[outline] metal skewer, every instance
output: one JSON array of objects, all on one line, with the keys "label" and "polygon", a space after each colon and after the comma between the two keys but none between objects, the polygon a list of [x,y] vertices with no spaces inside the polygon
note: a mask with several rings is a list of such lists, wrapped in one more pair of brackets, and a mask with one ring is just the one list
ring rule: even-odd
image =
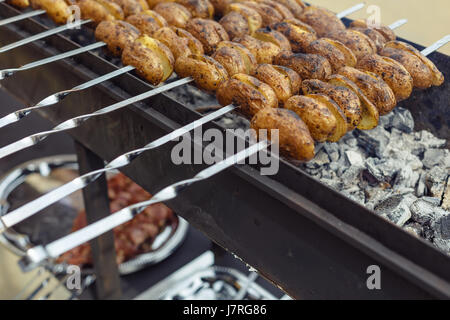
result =
[{"label": "metal skewer", "polygon": [[13,49],[24,45],[47,37],[75,27],[83,25],[88,23],[92,21],[90,20],[80,20],[82,21],[78,21],[60,26],[35,35],[29,37],[18,41],[0,48],[0,53],[3,53]]},{"label": "metal skewer", "polygon": [[72,93],[81,91],[113,78],[124,73],[134,70],[135,68],[131,66],[127,66],[122,68],[89,81],[82,84],[73,88],[68,90],[64,90],[51,95],[45,98],[33,106],[21,109],[5,116],[0,119],[0,128],[16,122],[30,114],[31,112],[36,110],[45,108],[58,103]]},{"label": "metal skewer", "polygon": [[341,19],[347,16],[364,8],[366,4],[363,2],[351,7],[351,8],[345,10],[340,13],[336,14],[336,16],[340,19]]},{"label": "metal skewer", "polygon": [[96,43],[83,47],[76,49],[51,57],[40,60],[30,63],[18,68],[15,68],[0,70],[0,80],[7,78],[20,71],[28,70],[33,68],[47,64],[53,62],[67,58],[92,50],[102,47],[107,44],[103,42],[96,42]]},{"label": "metal skewer", "polygon": [[450,42],[450,34],[449,34],[436,42],[421,52],[424,56],[427,56],[435,51],[439,49],[443,46]]},{"label": "metal skewer", "polygon": [[24,271],[28,271],[38,266],[48,259],[57,258],[62,254],[86,242],[91,240],[116,227],[132,219],[150,205],[170,200],[176,198],[181,191],[193,184],[207,179],[232,166],[244,160],[248,157],[268,147],[269,143],[266,141],[262,141],[203,170],[192,178],[175,183],[165,188],[156,194],[149,200],[136,204],[130,206],[121,210],[82,229],[68,235],[45,246],[37,246],[28,250],[26,256],[19,262]]},{"label": "metal skewer", "polygon": [[102,169],[95,170],[85,174],[59,187],[3,216],[0,219],[0,233],[9,228],[17,224],[69,195],[74,192],[83,188],[100,177],[104,173],[127,166],[137,157],[144,152],[150,150],[157,148],[207,123],[237,108],[233,105],[229,105],[184,126],[162,137],[155,140],[143,147],[123,154],[113,160]]},{"label": "metal skewer", "polygon": [[408,22],[408,20],[406,19],[401,19],[397,21],[388,26],[391,30],[394,30],[402,26]]},{"label": "metal skewer", "polygon": [[44,10],[37,10],[33,11],[25,13],[12,17],[1,20],[0,21],[0,26],[2,26],[15,22],[28,18],[29,18],[40,15],[47,12]]}]

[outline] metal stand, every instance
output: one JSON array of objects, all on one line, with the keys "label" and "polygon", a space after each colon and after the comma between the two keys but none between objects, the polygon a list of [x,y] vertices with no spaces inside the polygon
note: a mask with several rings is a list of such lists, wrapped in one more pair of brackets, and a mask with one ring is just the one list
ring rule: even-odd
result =
[{"label": "metal stand", "polygon": [[[96,291],[97,299],[120,299],[121,295],[120,282],[119,274],[116,262],[116,253],[114,245],[114,236],[112,231],[111,231],[91,241],[90,243],[92,250],[93,261],[96,278]],[[87,187],[83,189],[83,196],[87,219],[87,223],[90,224],[110,214],[109,201],[107,191],[107,187],[106,178],[103,176]],[[80,175],[104,167],[103,160],[75,140],[75,145],[78,159]]]}]

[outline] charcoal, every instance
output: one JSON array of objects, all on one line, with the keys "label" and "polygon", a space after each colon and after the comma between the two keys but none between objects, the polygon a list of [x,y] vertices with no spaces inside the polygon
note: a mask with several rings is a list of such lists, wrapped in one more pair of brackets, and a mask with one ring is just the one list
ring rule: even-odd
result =
[{"label": "charcoal", "polygon": [[427,187],[430,191],[430,194],[434,197],[442,199],[448,175],[448,172],[443,168],[439,166],[436,166],[429,170],[426,175],[425,182]]},{"label": "charcoal", "polygon": [[346,145],[353,149],[354,147],[355,149],[358,144],[358,140],[355,137],[351,136],[348,138],[344,140],[346,141],[344,141]]},{"label": "charcoal", "polygon": [[353,185],[357,185],[357,184],[360,180],[360,176],[363,169],[362,167],[354,166],[353,166],[349,168],[341,175],[342,182],[343,180],[344,185],[349,187]]},{"label": "charcoal", "polygon": [[360,153],[358,153],[354,151],[346,151],[345,153],[347,161],[348,161],[351,166],[363,167],[364,165],[364,160]]},{"label": "charcoal", "polygon": [[436,148],[436,149],[445,147],[446,143],[447,143],[445,139],[440,139],[436,137],[431,133],[427,131],[423,130],[424,131],[417,132],[414,134],[416,139],[418,143],[422,144],[428,148]]},{"label": "charcoal", "polygon": [[444,159],[444,158],[446,154],[446,150],[442,149],[427,149],[424,154],[423,163],[426,168],[433,168],[433,167],[438,165],[445,160]]},{"label": "charcoal", "polygon": [[390,189],[384,189],[377,187],[367,187],[366,189],[365,187],[366,199],[367,201],[366,206],[370,209],[374,209],[374,207],[382,201],[388,198],[392,195],[392,190]]},{"label": "charcoal", "polygon": [[363,131],[355,130],[355,134],[358,138],[358,145],[366,150],[370,156],[375,156],[379,158],[383,157],[383,151],[386,147],[389,142],[390,138],[389,132],[385,130],[381,125],[372,130]]},{"label": "charcoal", "polygon": [[311,169],[316,169],[321,167],[325,165],[330,163],[330,160],[328,155],[324,149],[321,149],[316,155],[313,160],[310,161],[305,164],[306,168]]},{"label": "charcoal", "polygon": [[409,223],[404,226],[404,230],[412,234],[417,237],[421,237],[423,233],[423,229],[421,225],[417,223]]},{"label": "charcoal", "polygon": [[447,212],[435,222],[432,227],[434,231],[434,236],[433,243],[440,249],[450,255],[450,212]]},{"label": "charcoal", "polygon": [[392,112],[388,114],[380,117],[379,124],[379,125],[383,127],[387,130],[391,129],[394,126],[392,125],[394,117],[396,116],[395,113]]},{"label": "charcoal", "polygon": [[439,222],[440,226],[440,231],[442,238],[446,240],[450,240],[450,213],[440,218]]},{"label": "charcoal", "polygon": [[417,199],[412,193],[407,195],[395,195],[390,197],[376,205],[374,209],[377,213],[388,219],[399,226],[403,226],[411,217],[411,212],[409,208],[412,203]]},{"label": "charcoal", "polygon": [[447,182],[444,193],[442,200],[442,208],[445,210],[450,210],[450,176],[447,180]]},{"label": "charcoal", "polygon": [[325,143],[323,146],[324,149],[332,161],[337,161],[341,158],[340,157],[339,145],[335,143]]},{"label": "charcoal", "polygon": [[372,176],[374,178],[379,182],[390,182],[401,168],[399,167],[398,163],[392,159],[388,159],[368,158],[365,163],[367,170]]},{"label": "charcoal", "polygon": [[397,190],[398,189],[402,187],[405,188],[415,188],[419,180],[420,176],[421,175],[417,172],[412,170],[410,166],[405,166],[398,172],[394,180],[394,186]]},{"label": "charcoal", "polygon": [[324,178],[320,180],[322,181],[321,182],[325,184],[331,188],[335,190],[340,191],[342,189],[343,185],[344,184],[340,181],[336,179],[328,179]]},{"label": "charcoal", "polygon": [[401,107],[397,107],[394,111],[394,116],[391,121],[390,126],[406,133],[410,133],[413,132],[414,128],[414,120],[412,115],[410,111],[406,109]]},{"label": "charcoal", "polygon": [[342,190],[342,193],[350,199],[360,204],[364,205],[365,203],[365,195],[363,191],[358,188],[354,188],[356,189],[352,189]]},{"label": "charcoal", "polygon": [[423,225],[427,224],[431,224],[437,218],[439,214],[437,211],[437,207],[440,203],[439,201],[435,202],[430,201],[426,198],[422,198],[413,202],[410,208],[412,215],[412,219],[417,222]]},{"label": "charcoal", "polygon": [[420,176],[416,189],[416,195],[417,197],[421,197],[425,195],[427,192],[427,188],[425,183],[426,175],[422,173]]}]

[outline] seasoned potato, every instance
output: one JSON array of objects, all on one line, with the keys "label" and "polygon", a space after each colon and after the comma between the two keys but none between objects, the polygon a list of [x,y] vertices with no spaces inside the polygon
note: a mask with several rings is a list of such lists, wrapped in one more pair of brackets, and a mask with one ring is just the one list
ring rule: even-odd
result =
[{"label": "seasoned potato", "polygon": [[288,52],[292,52],[292,49],[289,40],[281,33],[268,27],[264,28],[261,28],[255,31],[254,35],[252,36],[259,40],[272,43],[278,46],[281,50],[281,51]]},{"label": "seasoned potato", "polygon": [[139,30],[130,24],[126,22],[118,20],[114,20],[112,21],[102,21],[97,27],[95,31],[95,37],[100,41],[107,43],[107,47],[114,55],[119,56],[121,55],[124,48],[130,45],[138,38],[140,34]]},{"label": "seasoned potato", "polygon": [[277,97],[273,89],[268,85],[249,75],[243,74],[236,74],[220,85],[217,91],[217,99],[221,105],[226,105],[233,104],[239,107],[239,112],[250,119],[261,110],[265,108],[278,108],[278,102]]},{"label": "seasoned potato", "polygon": [[224,46],[217,49],[212,56],[213,60],[214,59],[218,62],[226,69],[229,76],[232,76],[239,73],[247,73],[247,67],[244,59],[238,51],[234,49],[229,47]]},{"label": "seasoned potato", "polygon": [[163,43],[156,39],[150,37],[146,35],[142,35],[130,45],[125,47],[122,57],[122,61],[124,65],[131,65],[135,67],[138,74],[152,84],[157,85],[169,78],[173,71],[173,66],[175,60],[170,50]]},{"label": "seasoned potato", "polygon": [[148,10],[143,12],[133,15],[127,17],[126,21],[136,27],[142,34],[146,34],[152,36],[154,32],[164,27],[167,27],[168,25],[164,18],[154,11]]},{"label": "seasoned potato", "polygon": [[274,64],[281,65],[289,68],[295,71],[299,74],[302,79],[313,79],[326,80],[332,73],[332,69],[330,64],[327,59],[321,56],[314,54],[305,54],[299,53],[293,54],[285,53],[281,53],[274,58]]},{"label": "seasoned potato", "polygon": [[177,3],[171,2],[161,3],[155,6],[153,10],[158,13],[166,20],[169,25],[174,26],[180,28],[185,28],[186,24],[192,17],[191,12],[181,5]]},{"label": "seasoned potato", "polygon": [[303,11],[307,6],[300,0],[277,0],[277,1],[289,9],[293,14],[295,18],[299,18]]},{"label": "seasoned potato", "polygon": [[277,66],[269,64],[260,64],[255,70],[252,75],[261,81],[269,85],[275,92],[280,103],[283,103],[292,96],[298,93],[301,83],[300,76],[296,72],[291,69],[281,66]]},{"label": "seasoned potato", "polygon": [[228,34],[220,24],[212,20],[200,19],[201,18],[190,19],[186,25],[186,30],[189,32],[201,42],[204,48],[206,54],[211,55],[216,49],[218,44],[223,41],[230,41]]},{"label": "seasoned potato", "polygon": [[332,68],[332,72],[335,73],[342,67],[346,65],[346,61],[345,56],[340,50],[329,41],[325,38],[321,38],[312,42],[305,50],[306,53],[317,54],[324,57],[329,61]]},{"label": "seasoned potato", "polygon": [[275,1],[269,0],[260,0],[259,2],[263,4],[268,5],[273,8],[281,15],[283,21],[284,20],[289,19],[293,19],[295,18],[292,12],[285,6]]},{"label": "seasoned potato", "polygon": [[161,3],[174,2],[177,0],[147,0],[147,3],[149,7],[149,9],[152,9],[157,5]]},{"label": "seasoned potato", "polygon": [[294,112],[305,122],[314,140],[320,142],[328,141],[335,133],[337,129],[337,121],[333,113],[329,110],[327,105],[311,96],[294,96],[287,100],[284,107],[285,108]]},{"label": "seasoned potato", "polygon": [[210,0],[210,3],[213,5],[215,14],[219,16],[223,16],[227,13],[227,9],[230,4],[234,2],[234,0]]},{"label": "seasoned potato", "polygon": [[[277,144],[278,142],[280,153],[289,158],[299,161],[308,161],[314,158],[315,150],[314,141],[306,125],[298,115],[291,111],[286,109],[272,108],[267,108],[258,112],[251,121],[251,128],[255,130],[258,135],[262,133],[258,130],[267,130],[267,137],[263,135],[259,139],[268,139]],[[277,138],[271,136],[271,130],[277,130]]]},{"label": "seasoned potato", "polygon": [[224,41],[220,43],[217,45],[218,50],[223,47],[228,47],[237,51],[241,56],[244,61],[245,65],[245,71],[241,73],[251,74],[256,67],[257,66],[257,62],[255,57],[247,48],[240,44],[235,42],[228,41]]},{"label": "seasoned potato", "polygon": [[71,13],[69,7],[64,0],[31,0],[31,6],[35,9],[40,9],[45,10],[47,14],[55,23],[60,24],[66,24],[69,20]]},{"label": "seasoned potato", "polygon": [[175,66],[175,70],[179,77],[191,77],[194,79],[197,86],[207,91],[216,91],[219,85],[223,82],[228,79],[228,75],[226,69],[219,63],[210,57],[203,55],[192,54],[187,56],[182,56],[176,60]]},{"label": "seasoned potato", "polygon": [[317,33],[319,37],[323,37],[327,35],[330,31],[335,30],[333,31],[345,30],[345,26],[341,20],[332,12],[326,9],[313,6],[308,6],[310,7],[305,8],[298,18],[305,23],[311,26]]},{"label": "seasoned potato", "polygon": [[214,15],[214,8],[212,4],[207,0],[176,0],[176,2],[182,5],[188,9],[193,17],[195,18],[199,18],[212,19]]},{"label": "seasoned potato", "polygon": [[250,34],[249,24],[246,18],[239,13],[232,11],[224,16],[219,22],[226,31],[231,39],[242,36]]},{"label": "seasoned potato", "polygon": [[351,28],[357,28],[372,29],[376,31],[384,37],[385,41],[385,42],[392,41],[396,40],[396,36],[393,30],[390,28],[386,26],[381,25],[374,27],[370,27],[365,20],[354,20],[350,25]]},{"label": "seasoned potato", "polygon": [[268,26],[274,23],[279,22],[283,20],[283,16],[274,8],[268,5],[263,3],[258,3],[249,1],[245,1],[241,3],[258,12],[262,19],[262,25],[263,27]]},{"label": "seasoned potato", "polygon": [[25,8],[29,6],[30,6],[30,4],[29,0],[9,0],[6,2],[14,6],[21,8]]},{"label": "seasoned potato", "polygon": [[397,101],[401,101],[407,99],[411,95],[413,88],[413,79],[407,70],[398,62],[390,58],[381,56],[374,54],[365,57],[358,61],[357,67],[358,69],[372,72],[379,76],[390,86],[394,93]]},{"label": "seasoned potato", "polygon": [[313,94],[322,94],[327,96],[337,103],[345,115],[347,122],[347,131],[350,131],[356,128],[360,123],[362,119],[362,109],[361,102],[357,94],[352,91],[352,90],[342,86],[338,86],[318,80],[303,80],[302,89],[304,95]]},{"label": "seasoned potato", "polygon": [[364,71],[349,67],[344,67],[339,70],[339,74],[342,75],[355,83],[364,93],[367,97],[377,108],[381,116],[387,114],[394,109],[396,105],[396,101],[394,93],[390,87],[382,79],[372,72]]},{"label": "seasoned potato", "polygon": [[423,89],[429,88],[431,86],[441,86],[444,82],[444,76],[438,69],[433,62],[423,55],[414,47],[406,43],[398,41],[393,41],[386,43],[385,47],[381,53],[381,55],[389,57],[401,63],[408,71],[414,79],[414,86]]},{"label": "seasoned potato", "polygon": [[386,40],[384,36],[380,33],[374,29],[370,28],[369,28],[352,27],[352,29],[360,32],[364,34],[370,38],[374,43],[377,49],[377,52],[379,52],[383,49],[385,44],[386,44]]},{"label": "seasoned potato", "polygon": [[124,15],[122,10],[119,5],[102,0],[81,0],[76,4],[80,7],[81,15],[82,19],[91,19],[94,23],[96,25],[103,21],[120,20],[124,20]]},{"label": "seasoned potato", "polygon": [[[137,14],[142,12],[144,9],[141,5],[141,3],[136,0],[111,0],[111,2],[118,4],[122,9],[126,18],[128,16]],[[145,9],[148,9],[148,6],[146,6]]]},{"label": "seasoned potato", "polygon": [[369,130],[373,129],[378,125],[379,121],[379,114],[378,110],[374,104],[369,100],[358,86],[347,78],[343,76],[339,75],[332,75],[329,80],[328,83],[337,87],[343,87],[349,89],[357,95],[360,100],[362,113],[362,117],[360,122],[357,126],[358,129],[363,130]]},{"label": "seasoned potato", "polygon": [[[233,3],[228,6],[226,13],[236,12],[246,19],[249,32],[248,34],[253,35],[254,32],[262,26],[262,19],[259,13],[253,9],[241,3]],[[227,25],[227,31],[233,27],[232,25]],[[230,33],[230,38],[234,40],[234,38]],[[246,34],[242,34],[242,36]]]},{"label": "seasoned potato", "polygon": [[311,97],[322,103],[326,105],[331,112],[332,112],[336,119],[337,128],[335,134],[327,140],[331,142],[336,142],[340,140],[347,132],[347,124],[346,117],[344,113],[340,108],[338,104],[329,97],[325,95],[319,94],[310,94],[306,97]]},{"label": "seasoned potato", "polygon": [[274,44],[270,42],[261,41],[255,38],[248,35],[246,35],[240,38],[233,39],[233,41],[239,43],[247,48],[256,58],[258,63],[272,63],[273,59],[281,52],[281,48]]},{"label": "seasoned potato", "polygon": [[154,38],[160,41],[166,45],[170,50],[175,58],[176,59],[182,56],[186,56],[192,54],[198,54],[202,55],[204,53],[203,48],[200,42],[189,33],[183,29],[175,28],[165,27],[156,31],[153,35]]},{"label": "seasoned potato", "polygon": [[309,46],[313,41],[317,40],[317,35],[313,28],[297,19],[288,19],[281,22],[271,25],[271,28],[283,34],[289,41],[294,52],[305,52],[305,48]]},{"label": "seasoned potato", "polygon": [[329,38],[339,41],[352,50],[357,59],[360,59],[367,55],[369,55],[377,52],[376,46],[372,40],[365,34],[353,29],[348,29],[346,30],[342,30],[334,32],[330,32],[328,35]]}]

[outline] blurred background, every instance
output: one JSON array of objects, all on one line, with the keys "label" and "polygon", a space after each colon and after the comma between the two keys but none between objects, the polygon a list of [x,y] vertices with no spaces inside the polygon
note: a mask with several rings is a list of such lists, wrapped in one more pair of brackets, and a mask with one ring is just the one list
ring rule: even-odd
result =
[{"label": "blurred background", "polygon": [[[433,0],[429,1],[415,0],[367,0],[366,3],[366,8],[349,16],[350,19],[366,18],[372,14],[367,12],[367,8],[371,5],[376,5],[380,7],[381,11],[381,23],[386,24],[390,24],[400,19],[404,18],[408,19],[408,23],[395,31],[398,36],[412,41],[425,46],[429,46],[439,39],[450,33],[450,0]],[[335,12],[340,12],[362,1],[356,0],[310,0],[309,3],[319,6],[325,7]],[[442,47],[440,51],[450,56],[450,46],[449,45]]]}]

